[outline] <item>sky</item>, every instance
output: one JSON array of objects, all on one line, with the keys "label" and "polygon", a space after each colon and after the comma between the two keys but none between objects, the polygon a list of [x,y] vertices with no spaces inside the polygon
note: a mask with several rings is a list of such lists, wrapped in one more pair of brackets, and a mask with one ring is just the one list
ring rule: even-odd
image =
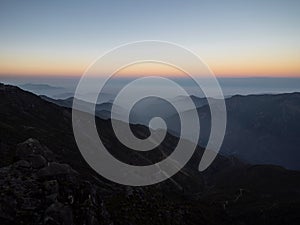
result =
[{"label": "sky", "polygon": [[[91,63],[96,58],[115,47],[130,42],[144,40],[160,40],[172,42],[186,47],[198,55],[211,69],[219,77],[300,77],[300,1],[284,0],[221,1],[177,1],[139,1],[135,0],[121,1],[48,1],[28,1],[0,0],[0,76],[56,76],[60,77],[73,76],[80,76]],[[144,67],[138,67],[131,73],[138,74],[148,69]]]}]

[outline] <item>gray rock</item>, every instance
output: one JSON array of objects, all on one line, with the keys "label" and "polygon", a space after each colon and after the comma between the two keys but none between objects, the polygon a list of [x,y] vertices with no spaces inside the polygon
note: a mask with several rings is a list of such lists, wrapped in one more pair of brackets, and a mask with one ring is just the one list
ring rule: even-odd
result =
[{"label": "gray rock", "polygon": [[33,155],[42,155],[46,160],[51,162],[54,161],[55,157],[53,152],[46,147],[40,144],[41,143],[37,140],[32,138],[30,138],[24,142],[17,145],[16,155],[19,159],[23,159],[27,160]]},{"label": "gray rock", "polygon": [[36,154],[42,154],[43,152],[43,148],[40,143],[40,142],[35,139],[30,138],[24,142],[17,145],[16,156],[21,159],[26,159],[29,155]]},{"label": "gray rock", "polygon": [[51,203],[55,203],[57,201],[58,195],[57,193],[53,193],[55,194],[51,194],[47,196],[46,197],[46,202]]},{"label": "gray rock", "polygon": [[25,210],[34,210],[38,207],[40,206],[41,202],[40,200],[35,198],[25,197],[26,198],[22,198],[21,208]]},{"label": "gray rock", "polygon": [[57,181],[58,180],[49,180],[51,181],[46,181],[44,182],[44,186],[46,193],[51,194],[58,193],[59,189],[59,185]]},{"label": "gray rock", "polygon": [[45,213],[44,222],[45,225],[50,225],[54,224],[61,225],[73,225],[73,214],[72,209],[68,206],[63,205],[62,203],[57,202],[55,203],[54,203],[48,207]]},{"label": "gray rock", "polygon": [[47,148],[46,148],[43,155],[48,162],[51,162],[55,161],[55,157],[54,153]]},{"label": "gray rock", "polygon": [[15,167],[20,168],[30,168],[31,166],[30,162],[29,162],[25,160],[20,160],[15,163],[14,164]]},{"label": "gray rock", "polygon": [[67,164],[61,164],[56,162],[52,162],[54,163],[51,163],[47,166],[41,169],[37,172],[37,176],[41,178],[44,177],[50,177],[60,175],[74,175],[79,174],[74,170]]},{"label": "gray rock", "polygon": [[41,155],[30,155],[28,158],[31,164],[32,168],[37,169],[44,167],[47,165],[47,162],[45,158]]}]

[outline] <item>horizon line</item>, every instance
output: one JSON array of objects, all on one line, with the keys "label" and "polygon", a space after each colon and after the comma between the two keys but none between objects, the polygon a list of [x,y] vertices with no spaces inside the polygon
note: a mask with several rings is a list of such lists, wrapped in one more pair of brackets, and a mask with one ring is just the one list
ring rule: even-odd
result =
[{"label": "horizon line", "polygon": [[[0,78],[63,78],[78,79],[83,76],[83,74],[79,75],[80,74],[65,75],[67,74],[1,74],[0,72]],[[288,78],[300,78],[300,74],[298,75],[266,75],[268,74],[260,75],[239,75],[219,74],[215,74],[216,79],[217,78],[232,78],[230,79],[237,78]],[[176,78],[181,79],[188,78],[188,75],[184,76],[173,75],[169,74],[154,74],[152,75],[123,75],[118,77],[116,77],[121,79],[124,78],[132,78],[150,76],[160,76],[170,78]],[[102,74],[97,76],[92,76],[96,78],[101,78]]]}]

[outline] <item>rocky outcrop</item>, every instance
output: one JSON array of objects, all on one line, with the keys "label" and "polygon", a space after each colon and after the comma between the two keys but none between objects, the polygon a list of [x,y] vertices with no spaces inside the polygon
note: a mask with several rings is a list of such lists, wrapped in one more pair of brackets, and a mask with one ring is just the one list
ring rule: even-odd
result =
[{"label": "rocky outcrop", "polygon": [[55,154],[37,140],[31,138],[17,145],[16,155],[14,163],[8,166],[0,168],[0,220],[2,225],[19,224],[42,225],[70,225],[83,224],[98,225],[100,220],[105,224],[110,224],[109,214],[105,211],[102,212],[103,204],[103,199],[96,195],[99,191],[98,187],[91,184],[91,181],[83,179],[76,170],[69,165],[55,161]]},{"label": "rocky outcrop", "polygon": [[37,176],[41,178],[46,177],[53,177],[63,175],[67,175],[72,176],[78,174],[75,170],[74,170],[67,164],[63,164],[55,162],[50,162],[52,163],[47,163],[49,164],[45,167],[41,169],[37,172]]},{"label": "rocky outcrop", "polygon": [[[17,145],[16,156],[17,158],[25,160],[29,160],[31,162],[36,163],[39,165],[46,161],[51,162],[55,160],[54,153],[51,151],[46,147],[41,145],[39,141],[35,139],[30,138],[24,142]],[[39,162],[34,162],[37,161]]]}]

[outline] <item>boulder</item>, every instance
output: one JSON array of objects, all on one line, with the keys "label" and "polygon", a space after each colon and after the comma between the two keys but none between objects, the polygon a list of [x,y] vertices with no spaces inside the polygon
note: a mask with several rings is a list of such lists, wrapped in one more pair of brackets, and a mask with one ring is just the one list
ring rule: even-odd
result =
[{"label": "boulder", "polygon": [[25,141],[17,145],[16,156],[17,158],[22,159],[28,160],[32,155],[40,155],[44,157],[47,161],[54,161],[55,157],[52,151],[51,151],[46,147],[40,144],[41,143],[37,140],[32,138],[30,138]]},{"label": "boulder", "polygon": [[67,164],[63,164],[55,162],[52,162],[47,166],[41,169],[37,172],[37,176],[41,178],[44,177],[52,177],[62,175],[74,175],[79,174],[74,170]]},{"label": "boulder", "polygon": [[32,168],[37,169],[44,167],[47,165],[47,161],[46,160],[42,155],[30,155],[29,157],[28,155],[28,160],[30,161]]},{"label": "boulder", "polygon": [[20,168],[30,168],[31,166],[30,162],[29,162],[25,160],[20,160],[15,163],[14,164],[15,167]]},{"label": "boulder", "polygon": [[39,141],[35,139],[30,138],[24,142],[21,143],[17,145],[16,156],[20,159],[27,159],[28,156],[34,154],[42,154],[43,152],[43,148]]}]

